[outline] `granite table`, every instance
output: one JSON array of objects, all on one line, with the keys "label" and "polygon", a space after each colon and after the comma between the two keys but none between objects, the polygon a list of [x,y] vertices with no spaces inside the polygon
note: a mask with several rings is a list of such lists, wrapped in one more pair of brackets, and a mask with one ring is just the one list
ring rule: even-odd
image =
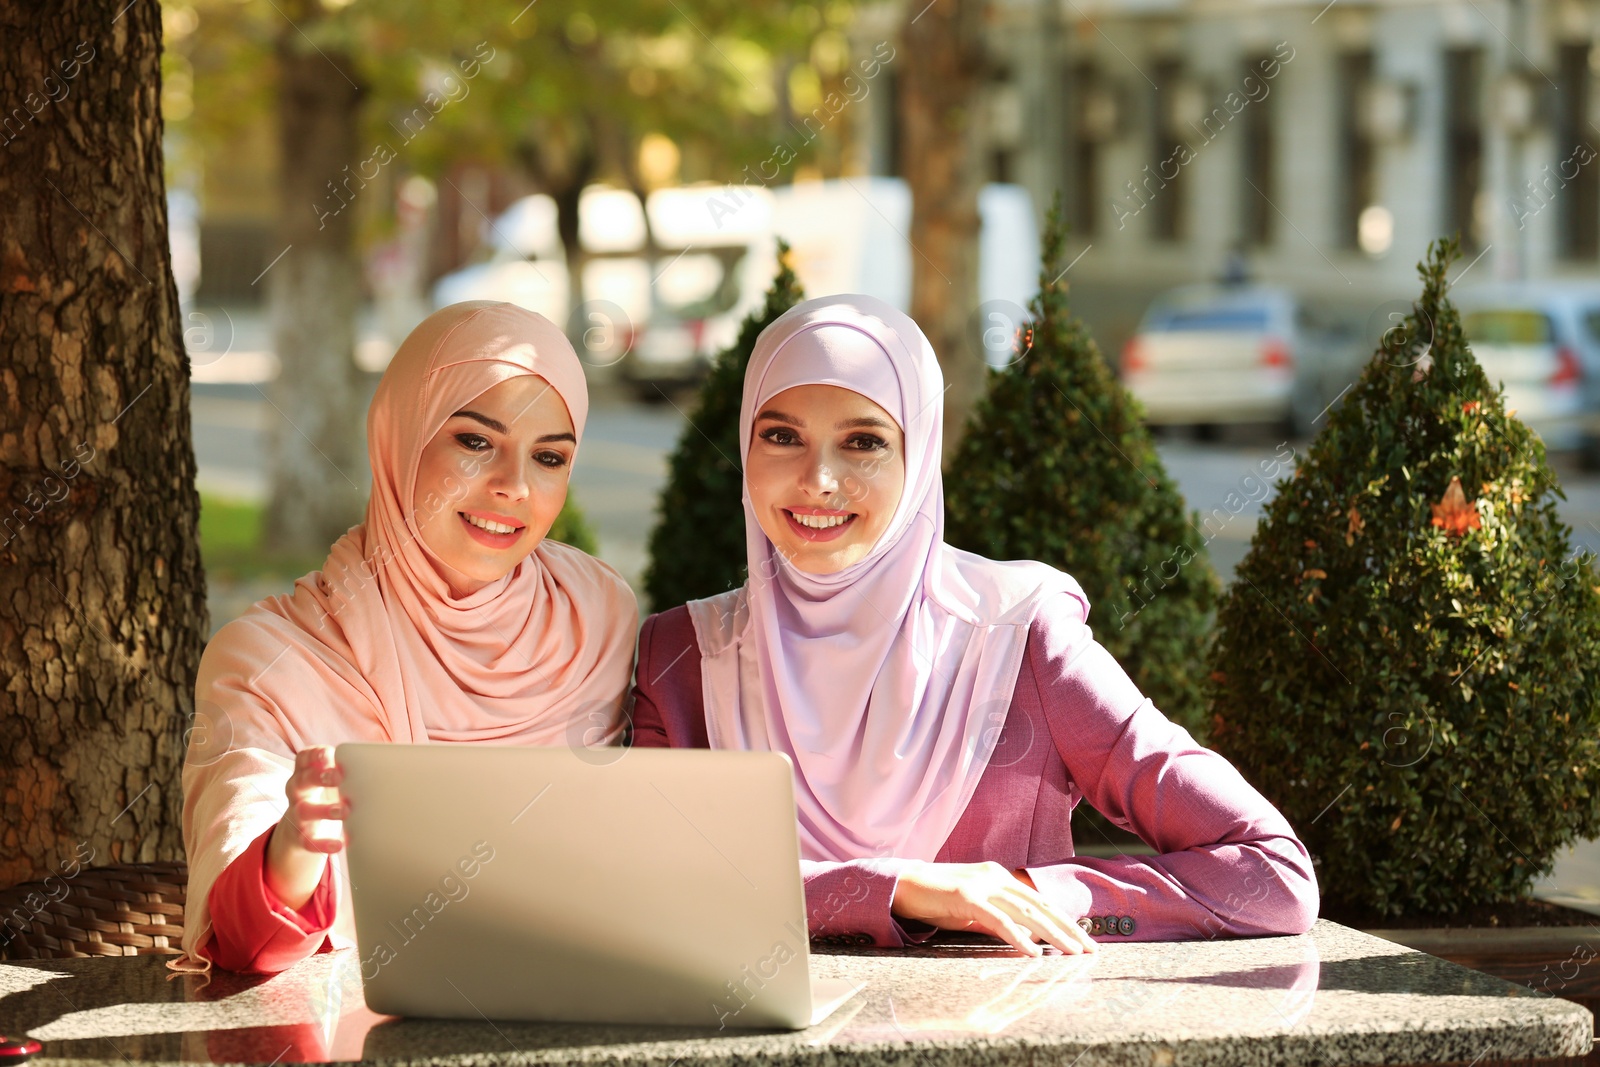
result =
[{"label": "granite table", "polygon": [[813,974],[864,983],[864,988],[821,1024],[795,1032],[401,1019],[373,1014],[363,1001],[355,952],[324,953],[274,977],[174,975],[159,956],[0,963],[0,1032],[33,1036],[45,1046],[36,1067],[211,1063],[359,1062],[372,1065],[473,1067],[620,1062],[650,1067],[734,1067],[755,1062],[796,1067],[898,1067],[904,1065],[1219,1067],[1230,1065],[1465,1064],[1583,1056],[1592,1048],[1593,1016],[1582,1007],[1323,920],[1301,936],[1159,944],[1103,943],[1095,956],[1024,958],[1003,949],[968,944],[904,951],[849,949],[813,953]]}]

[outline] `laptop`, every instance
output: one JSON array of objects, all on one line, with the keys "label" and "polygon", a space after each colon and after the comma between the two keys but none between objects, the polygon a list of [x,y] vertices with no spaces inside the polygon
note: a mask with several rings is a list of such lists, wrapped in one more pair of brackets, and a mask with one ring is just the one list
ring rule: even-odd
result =
[{"label": "laptop", "polygon": [[820,1022],[861,988],[844,980],[811,978],[790,762],[777,753],[709,750],[349,743],[338,746],[334,757],[345,773],[341,791],[351,807],[344,828],[360,963],[368,1008],[384,1014],[446,1018],[686,1025],[723,1029],[798,1029]]}]

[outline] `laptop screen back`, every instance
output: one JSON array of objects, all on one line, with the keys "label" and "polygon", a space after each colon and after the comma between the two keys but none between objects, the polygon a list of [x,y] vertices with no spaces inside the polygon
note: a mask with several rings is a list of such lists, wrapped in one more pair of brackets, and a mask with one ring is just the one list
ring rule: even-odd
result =
[{"label": "laptop screen back", "polygon": [[810,1022],[808,949],[790,764],[778,754],[703,750],[530,748],[517,746],[346,744],[336,750],[351,810],[345,825],[360,957],[368,1006],[381,1013],[434,1017],[660,1023],[721,1027],[800,1027]]}]

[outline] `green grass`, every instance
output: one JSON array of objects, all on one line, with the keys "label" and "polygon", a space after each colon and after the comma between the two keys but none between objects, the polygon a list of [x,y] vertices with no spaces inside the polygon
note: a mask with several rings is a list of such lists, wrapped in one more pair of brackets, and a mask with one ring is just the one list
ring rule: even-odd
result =
[{"label": "green grass", "polygon": [[244,502],[202,493],[199,527],[201,552],[208,579],[216,581],[240,581],[275,578],[293,579],[320,568],[326,559],[326,552],[296,556],[265,552],[261,547],[261,534],[265,508],[264,504]]}]

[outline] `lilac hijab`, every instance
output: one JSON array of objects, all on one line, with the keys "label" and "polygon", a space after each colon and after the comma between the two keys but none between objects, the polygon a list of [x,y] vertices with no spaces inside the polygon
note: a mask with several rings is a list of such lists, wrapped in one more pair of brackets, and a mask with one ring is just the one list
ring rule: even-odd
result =
[{"label": "lilac hijab", "polygon": [[1035,614],[1046,597],[1062,591],[1083,597],[1072,578],[1039,562],[995,562],[945,545],[941,470],[943,386],[941,369],[927,339],[909,316],[870,296],[835,296],[806,301],[781,316],[760,335],[746,372],[740,422],[742,457],[748,457],[755,415],[769,398],[795,386],[819,384],[848,388],[873,400],[904,430],[904,492],[886,530],[866,558],[832,575],[806,574],[781,557],[756,520],[746,484],[744,502],[749,580],[738,590],[688,605],[700,648],[708,736],[712,747],[780,751],[793,762],[802,854],[806,859],[835,861],[888,856],[933,860],[969,802],[999,738]]}]

